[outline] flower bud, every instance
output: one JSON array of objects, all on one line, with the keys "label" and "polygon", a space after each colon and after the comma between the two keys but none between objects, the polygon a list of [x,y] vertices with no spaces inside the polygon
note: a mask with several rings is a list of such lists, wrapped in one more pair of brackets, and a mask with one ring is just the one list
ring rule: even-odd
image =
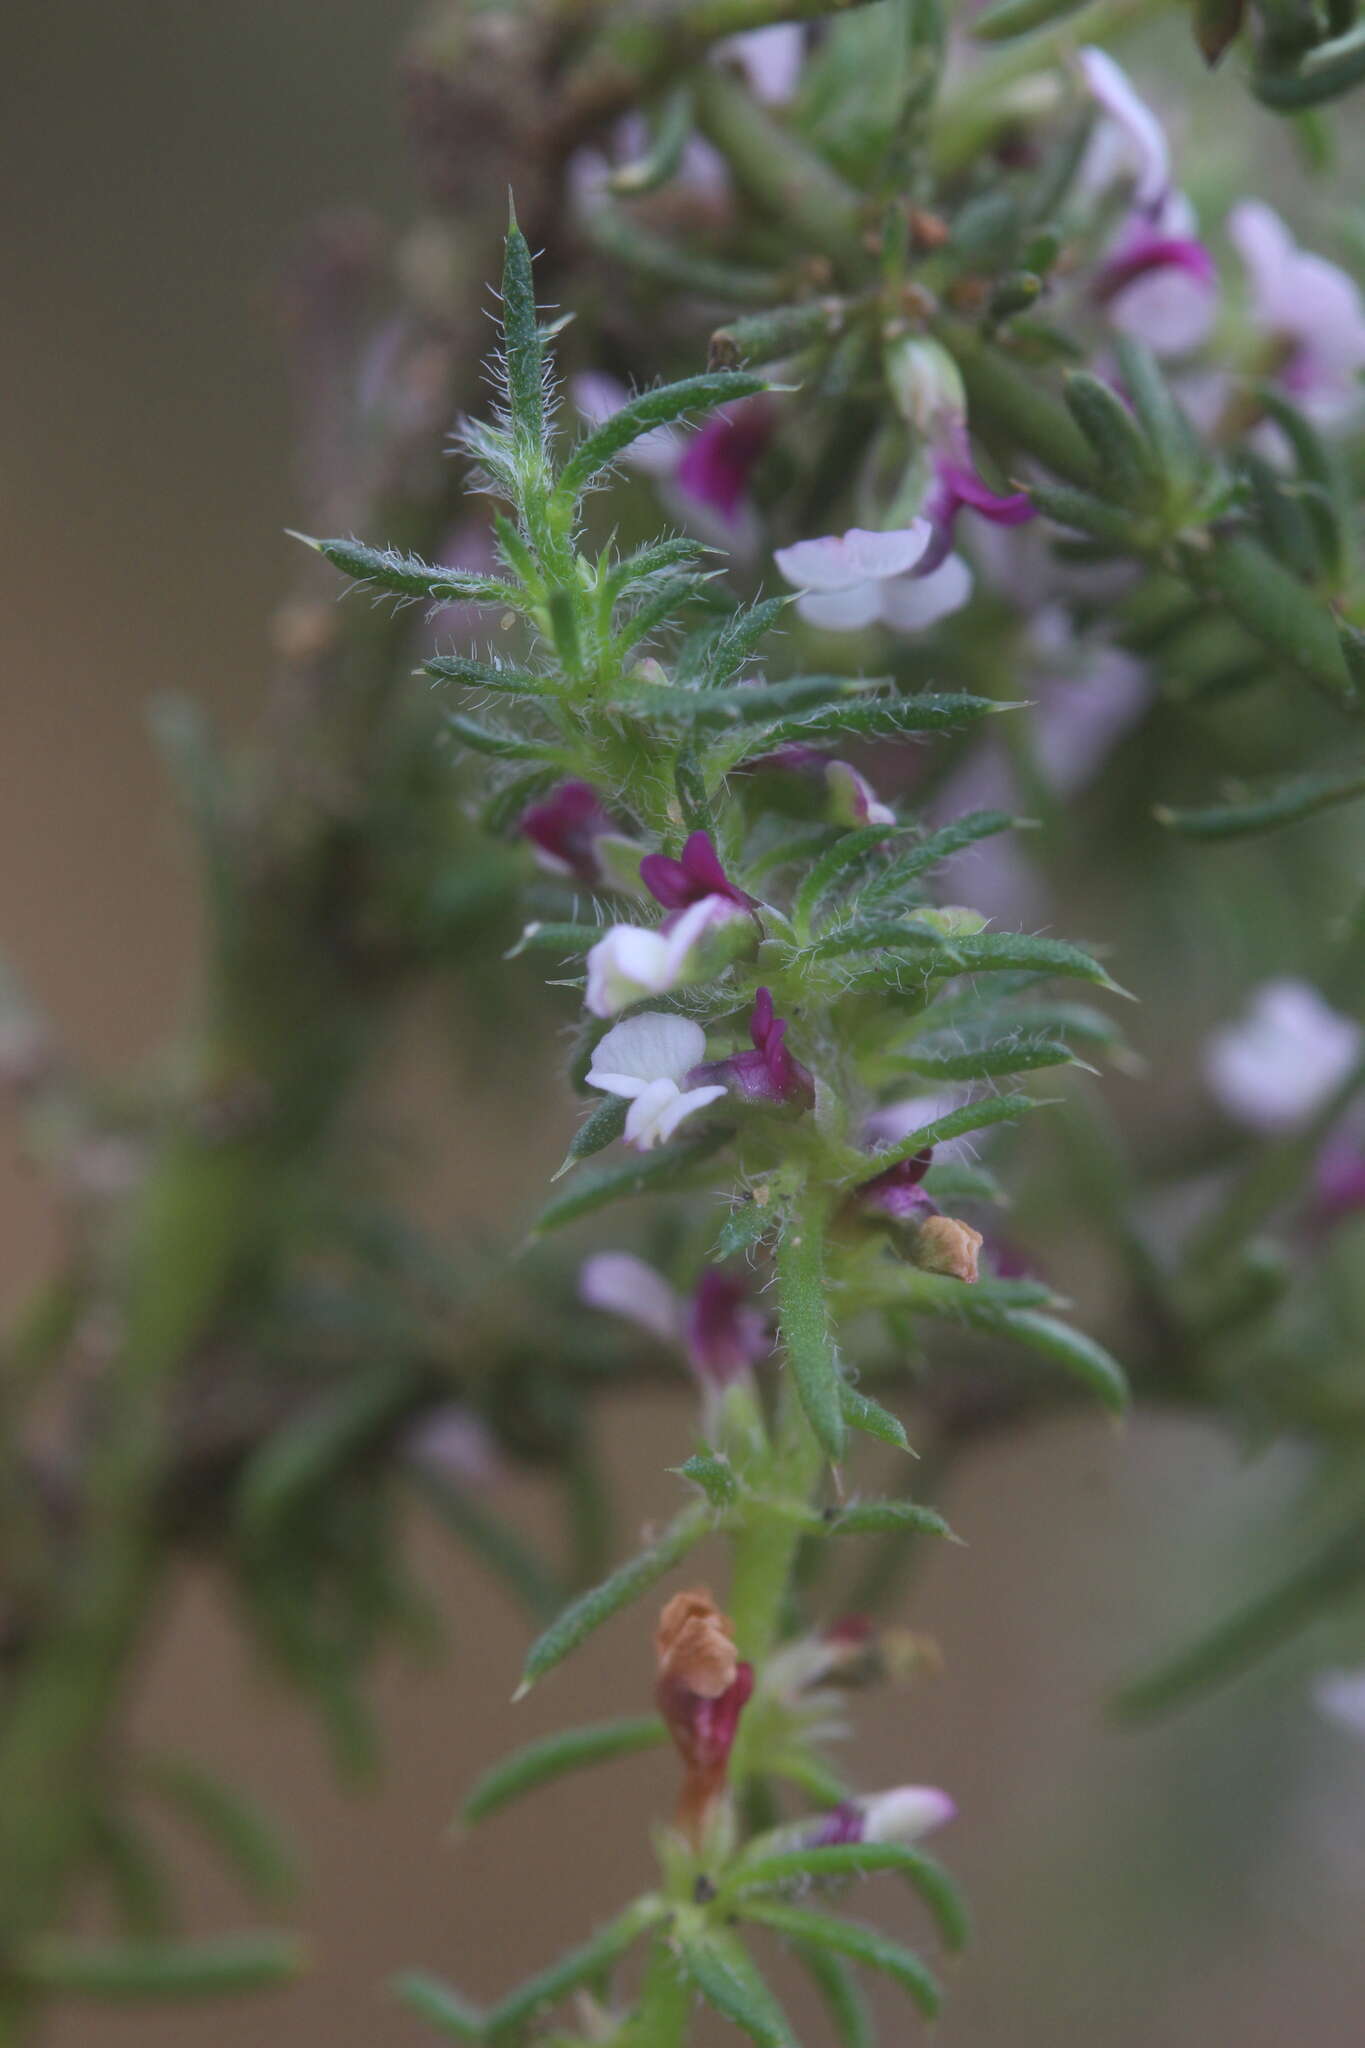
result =
[{"label": "flower bud", "polygon": [[922,1270],[955,1278],[966,1283],[975,1283],[978,1278],[978,1254],[983,1241],[982,1234],[964,1222],[942,1215],[928,1216],[919,1224],[911,1253],[913,1263]]},{"label": "flower bud", "polygon": [[940,343],[922,335],[899,335],[885,346],[885,367],[888,386],[901,416],[927,440],[936,441],[944,432],[960,426],[967,414],[967,401],[962,379],[954,359]]},{"label": "flower bud", "polygon": [[675,1595],[662,1610],[655,1635],[657,1664],[656,1703],[684,1765],[684,1780],[676,1812],[676,1825],[697,1846],[725,1795],[727,1768],[740,1713],[753,1691],[753,1666],[738,1659],[731,1624],[704,1587]]}]

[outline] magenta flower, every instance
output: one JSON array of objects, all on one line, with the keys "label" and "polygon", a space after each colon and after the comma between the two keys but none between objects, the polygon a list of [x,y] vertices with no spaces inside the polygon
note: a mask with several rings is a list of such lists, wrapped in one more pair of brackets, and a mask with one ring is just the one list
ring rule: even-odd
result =
[{"label": "magenta flower", "polygon": [[[727,878],[709,833],[699,829],[690,835],[678,860],[658,853],[645,856],[640,865],[641,879],[660,904],[671,913],[682,912],[709,898],[719,898],[749,910],[755,901]],[[671,920],[665,918],[663,928],[668,929]]]},{"label": "magenta flower", "polygon": [[858,1186],[857,1199],[860,1205],[900,1222],[919,1222],[927,1217],[941,1213],[937,1203],[920,1186],[933,1160],[933,1147],[929,1146]]},{"label": "magenta flower", "polygon": [[1217,276],[1212,257],[1197,236],[1197,219],[1187,198],[1174,187],[1167,141],[1159,119],[1138,95],[1119,65],[1105,52],[1091,46],[1078,52],[1078,62],[1087,86],[1104,116],[1091,149],[1088,183],[1106,184],[1117,157],[1133,174],[1132,210],[1095,282],[1094,292],[1115,326],[1164,355],[1183,354],[1205,340],[1216,310]]},{"label": "magenta flower", "polygon": [[772,439],[776,422],[772,403],[760,395],[721,409],[685,441],[675,472],[678,489],[697,504],[711,511],[730,529],[740,526],[748,509],[750,480]]},{"label": "magenta flower", "polygon": [[747,1374],[751,1366],[770,1353],[773,1338],[767,1317],[750,1303],[744,1283],[715,1267],[706,1268],[684,1309],[683,1323],[684,1339],[690,1364],[701,1381],[714,1390],[722,1390]]},{"label": "magenta flower", "polygon": [[923,509],[933,526],[933,536],[914,573],[918,579],[932,574],[950,559],[957,517],[965,508],[997,525],[1010,527],[1029,521],[1037,515],[1027,492],[996,493],[979,477],[971,458],[965,434],[960,427],[934,455],[934,481]]},{"label": "magenta flower", "polygon": [[787,1021],[776,1018],[770,989],[758,988],[749,1025],[752,1048],[697,1068],[688,1077],[690,1083],[718,1082],[743,1099],[770,1104],[812,1106],[814,1101],[814,1080],[803,1064],[794,1058],[785,1043]]},{"label": "magenta flower", "polygon": [[770,1319],[753,1305],[743,1282],[715,1267],[706,1267],[691,1295],[681,1299],[656,1269],[627,1253],[602,1253],[586,1260],[579,1274],[579,1296],[587,1305],[632,1321],[656,1337],[683,1350],[696,1377],[709,1394],[724,1393],[772,1350]]},{"label": "magenta flower", "polygon": [[860,828],[871,824],[892,826],[897,822],[894,810],[878,798],[872,786],[862,774],[846,762],[836,760],[823,763],[824,777],[829,794],[829,815],[837,822]]},{"label": "magenta flower", "polygon": [[572,877],[586,884],[596,884],[603,876],[596,843],[603,837],[616,835],[616,828],[593,788],[582,780],[570,780],[558,786],[547,797],[524,810],[516,830],[531,843],[537,864],[551,874]]}]

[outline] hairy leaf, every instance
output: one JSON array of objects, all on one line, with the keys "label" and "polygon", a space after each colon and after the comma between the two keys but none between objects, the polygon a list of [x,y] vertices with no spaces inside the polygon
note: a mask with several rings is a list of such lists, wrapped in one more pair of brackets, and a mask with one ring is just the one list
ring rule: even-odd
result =
[{"label": "hairy leaf", "polygon": [[763,1901],[743,1901],[743,1917],[761,1923],[805,1947],[829,1949],[886,1974],[906,1990],[926,2017],[934,2018],[940,2005],[940,1993],[935,1979],[919,1957],[877,1930],[862,1924],[809,1911],[805,1908]]},{"label": "hairy leaf", "polygon": [[482,1775],[464,1801],[459,1817],[465,1825],[473,1825],[537,1788],[574,1771],[667,1743],[667,1730],[657,1715],[614,1720],[553,1733],[499,1761]]},{"label": "hairy leaf", "polygon": [[663,1578],[704,1536],[712,1524],[709,1507],[699,1503],[681,1513],[659,1539],[620,1566],[607,1580],[583,1593],[566,1608],[537,1639],[528,1653],[517,1697],[521,1696],[601,1625]]},{"label": "hairy leaf", "polygon": [[841,1397],[841,1375],[829,1314],[825,1258],[825,1213],[820,1201],[808,1195],[794,1205],[784,1221],[776,1256],[777,1289],[782,1343],[806,1417],[826,1454],[837,1463],[845,1448],[845,1428]]},{"label": "hairy leaf", "polygon": [[766,380],[748,372],[716,371],[648,390],[634,397],[585,436],[570,455],[562,470],[559,487],[565,496],[573,500],[631,444],[645,434],[766,389]]}]

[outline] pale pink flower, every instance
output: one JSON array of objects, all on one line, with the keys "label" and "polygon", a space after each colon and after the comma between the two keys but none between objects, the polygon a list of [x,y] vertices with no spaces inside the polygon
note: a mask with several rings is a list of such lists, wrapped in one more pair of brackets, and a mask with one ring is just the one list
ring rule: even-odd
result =
[{"label": "pale pink flower", "polygon": [[648,1150],[670,1139],[685,1118],[725,1096],[725,1086],[714,1083],[689,1088],[688,1077],[705,1055],[705,1033],[695,1021],[666,1012],[645,1012],[616,1024],[599,1042],[586,1078],[589,1085],[629,1101],[624,1136],[640,1150]]}]

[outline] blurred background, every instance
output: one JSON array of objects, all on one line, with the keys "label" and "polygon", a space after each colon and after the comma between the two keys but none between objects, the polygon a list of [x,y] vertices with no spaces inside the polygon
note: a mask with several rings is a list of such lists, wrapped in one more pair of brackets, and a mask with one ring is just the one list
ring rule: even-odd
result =
[{"label": "blurred background", "polygon": [[[300,233],[321,213],[356,204],[400,223],[412,201],[393,72],[409,10],[346,0],[240,0],[228,11],[149,0],[133,11],[76,0],[59,11],[20,5],[7,19],[2,155],[12,308],[1,332],[4,743],[0,755],[0,938],[77,1053],[113,1078],[155,1057],[183,1019],[197,943],[188,853],[147,727],[147,703],[171,688],[201,698],[232,736],[248,733],[270,662],[269,624],[292,579],[286,527],[299,516],[277,299]],[[1115,1431],[1098,1419],[1060,1421],[978,1454],[946,1505],[968,1545],[935,1557],[903,1618],[942,1647],[942,1677],[860,1700],[856,1777],[869,1786],[915,1778],[951,1788],[962,1816],[941,1846],[973,1899],[979,1927],[937,2035],[950,2048],[1026,2048],[1075,2041],[1153,2048],[1235,2039],[1245,2048],[1356,2039],[1365,2002],[1365,1746],[1316,1716],[1292,1658],[1152,1731],[1117,1732],[1102,1711],[1115,1679],[1207,1618],[1296,1478],[1288,1455],[1254,1460],[1200,1425],[1158,1417]],[[339,1787],[303,1712],[248,1659],[216,1583],[187,1570],[167,1608],[133,1714],[148,1744],[186,1745],[252,1790],[296,1830],[310,1869],[301,1914],[316,1966],[289,1994],[206,2011],[65,2012],[55,2048],[226,2048],[277,2041],[355,2048],[422,2037],[382,1988],[394,1969],[425,1964],[486,1997],[566,1944],[638,1885],[649,1866],[648,1826],[672,1798],[672,1764],[650,1754],[552,1791],[462,1842],[448,1831],[461,1791],[491,1758],[558,1721],[645,1710],[652,1674],[642,1618],[629,1616],[522,1708],[508,1706],[526,1631],[495,1590],[422,1528],[423,1573],[450,1631],[447,1655],[385,1669],[386,1770],[372,1789]],[[567,1101],[500,1092],[495,1067],[455,1073],[418,1032],[392,1087],[426,1205],[445,1228],[523,1220],[571,1125]],[[612,1400],[602,1424],[623,1530],[657,1510],[657,1474],[676,1457],[684,1393]],[[13,1308],[50,1253],[52,1220],[7,1128],[0,1131],[0,1312]],[[1178,1118],[1189,1081],[1150,1040],[1163,1080],[1121,1083],[1125,1118]],[[207,1929],[227,1910],[218,1879],[191,1867],[193,1911]],[[536,1530],[551,1511],[533,1481],[514,1479],[506,1508]],[[887,1925],[916,1933],[910,1902],[883,1901]]]}]

